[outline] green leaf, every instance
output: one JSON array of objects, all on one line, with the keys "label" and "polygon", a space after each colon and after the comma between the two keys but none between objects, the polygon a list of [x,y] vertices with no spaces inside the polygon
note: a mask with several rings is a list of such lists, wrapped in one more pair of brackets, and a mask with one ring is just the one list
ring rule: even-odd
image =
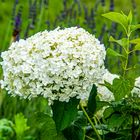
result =
[{"label": "green leaf", "polygon": [[14,134],[13,125],[12,121],[5,119],[1,119],[0,122],[0,138],[3,137],[9,137],[9,140],[11,137],[11,140]]},{"label": "green leaf", "polygon": [[105,81],[104,80],[104,84],[112,93],[113,91],[113,87],[109,82]]},{"label": "green leaf", "polygon": [[75,118],[76,118],[78,109],[77,110],[78,103],[79,105],[79,100],[75,98],[71,98],[68,103],[66,102],[64,102],[54,101],[54,104],[52,106],[53,114],[53,118],[55,122],[57,131],[59,132],[63,130],[70,125]]},{"label": "green leaf", "polygon": [[130,25],[130,28],[131,32],[136,31],[134,30],[140,29],[140,24],[136,24],[138,25]]},{"label": "green leaf", "polygon": [[[18,113],[20,114],[15,115],[14,120],[15,118],[15,123],[14,127],[17,137],[19,137],[23,136],[25,131],[29,129],[29,126],[27,126],[27,120],[22,113]],[[21,126],[22,126],[22,127],[21,128]]]},{"label": "green leaf", "polygon": [[131,93],[131,88],[132,90],[131,86],[131,82],[127,79],[121,78],[120,79],[116,78],[113,80],[113,86],[112,84],[113,89],[113,93],[116,101],[117,101],[123,98],[127,95],[129,96]]},{"label": "green leaf", "polygon": [[107,55],[111,56],[120,57],[125,57],[122,55],[110,48],[108,48],[107,51]]},{"label": "green leaf", "polygon": [[36,120],[37,124],[36,122],[37,127],[41,127],[38,129],[40,129],[42,133],[41,134],[42,140],[44,139],[45,140],[46,138],[50,140],[65,140],[64,136],[60,133],[58,135],[57,133],[56,126],[54,121],[52,117],[51,117],[47,114],[41,113],[43,112],[38,112],[36,115]]},{"label": "green leaf", "polygon": [[135,50],[140,50],[140,44],[138,44],[135,46]]},{"label": "green leaf", "polygon": [[110,42],[114,42],[118,44],[123,47],[126,47],[127,45],[127,38],[123,38],[119,40],[114,39],[111,35],[109,39]]},{"label": "green leaf", "polygon": [[84,114],[82,114],[84,113],[79,111],[79,114],[75,121],[71,124],[71,126],[67,128],[63,131],[64,135],[67,139],[68,140],[85,140],[85,128],[84,128],[87,124],[87,120]]},{"label": "green leaf", "polygon": [[126,32],[127,32],[128,23],[127,16],[123,14],[115,12],[111,12],[101,15],[103,16],[108,19],[109,19],[114,22],[118,23],[123,27]]},{"label": "green leaf", "polygon": [[104,101],[96,101],[97,106],[96,111],[96,112],[103,108],[104,106],[108,106],[110,104],[108,102]]},{"label": "green leaf", "polygon": [[94,84],[93,86],[89,96],[88,101],[87,107],[90,114],[93,115],[94,114],[96,110],[96,105],[97,107],[96,103],[97,89],[97,88]]},{"label": "green leaf", "polygon": [[138,39],[134,39],[130,41],[130,43],[135,44],[140,44],[140,38],[136,38]]},{"label": "green leaf", "polygon": [[110,117],[112,118],[109,118],[108,123],[108,127],[112,129],[118,128],[122,125],[126,118],[123,116],[119,114],[114,114]]},{"label": "green leaf", "polygon": [[128,20],[128,21],[129,26],[132,22],[132,12],[130,11],[127,18]]},{"label": "green leaf", "polygon": [[109,108],[106,108],[103,114],[103,115],[105,119],[111,116],[114,111],[112,107],[107,107]]}]

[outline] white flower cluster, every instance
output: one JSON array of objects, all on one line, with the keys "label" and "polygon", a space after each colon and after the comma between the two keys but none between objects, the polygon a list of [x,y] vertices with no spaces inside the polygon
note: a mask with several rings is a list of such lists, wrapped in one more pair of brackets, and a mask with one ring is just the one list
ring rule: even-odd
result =
[{"label": "white flower cluster", "polygon": [[104,72],[104,61],[106,53],[105,50],[104,45],[100,44],[99,40],[97,39],[82,28],[72,27],[70,28],[60,29],[58,28],[50,32],[46,31],[40,32],[36,34],[25,40],[19,40],[19,42],[12,43],[8,51],[3,52],[2,55],[3,60],[1,63],[3,70],[3,79],[1,82],[1,86],[7,90],[9,94],[13,96],[18,95],[24,98],[30,98],[35,97],[38,95],[42,95],[47,98],[51,104],[55,100],[64,101],[68,102],[71,97],[76,97],[80,99],[85,99],[88,97],[93,84],[94,83],[98,83]]},{"label": "white flower cluster", "polygon": [[113,80],[116,78],[119,78],[119,76],[115,74],[111,74],[106,68],[105,73],[103,76],[102,81],[99,85],[96,86],[98,87],[97,90],[99,97],[101,101],[110,101],[114,100],[114,97],[112,92],[106,87],[100,84],[104,84],[104,81],[109,82],[107,83],[113,84]]},{"label": "white flower cluster", "polygon": [[139,77],[137,78],[136,78],[135,83],[134,87],[135,86],[132,91],[132,93],[131,91],[132,95],[139,97],[140,97],[140,77]]}]

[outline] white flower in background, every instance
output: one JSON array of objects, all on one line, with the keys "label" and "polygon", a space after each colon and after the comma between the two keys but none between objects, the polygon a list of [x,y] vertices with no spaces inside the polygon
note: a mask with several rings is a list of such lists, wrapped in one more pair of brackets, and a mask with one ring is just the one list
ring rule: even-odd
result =
[{"label": "white flower in background", "polygon": [[2,88],[4,88],[13,96],[18,95],[24,98],[30,98],[35,97],[38,95],[42,95],[49,100],[50,104],[55,100],[64,101],[68,102],[71,97],[76,97],[79,99],[87,99],[91,90],[93,83],[98,83],[102,77],[104,73],[104,61],[106,53],[104,45],[100,44],[99,40],[92,35],[85,31],[84,29],[75,27],[67,28],[62,30],[58,28],[50,32],[46,31],[40,32],[36,34],[25,40],[19,40],[19,42],[12,43],[8,51],[3,52],[1,56],[3,60],[1,63],[3,70],[3,79],[1,82]]},{"label": "white flower in background", "polygon": [[139,77],[135,79],[135,85],[133,86],[135,86],[132,91],[131,93],[135,96],[140,97],[140,77]]},{"label": "white flower in background", "polygon": [[[104,86],[99,84],[99,86],[97,83],[97,88],[98,86],[97,90],[100,100],[105,101],[110,101],[114,100],[114,98],[113,94],[108,88]],[[119,78],[119,76],[115,74],[111,74],[108,70],[105,70],[105,74],[103,76],[101,84],[104,84],[104,81],[106,81],[111,84],[112,84],[114,79],[117,78]]]}]

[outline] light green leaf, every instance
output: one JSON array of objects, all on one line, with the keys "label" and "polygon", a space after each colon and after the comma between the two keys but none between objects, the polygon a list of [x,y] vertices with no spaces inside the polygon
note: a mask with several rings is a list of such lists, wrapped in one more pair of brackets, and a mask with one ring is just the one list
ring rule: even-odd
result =
[{"label": "light green leaf", "polygon": [[140,43],[135,46],[135,50],[140,50]]},{"label": "light green leaf", "polygon": [[115,12],[111,12],[101,15],[103,16],[108,19],[109,19],[114,22],[118,23],[123,27],[126,32],[127,32],[128,23],[127,16],[123,14]]},{"label": "light green leaf", "polygon": [[140,38],[136,38],[138,39],[134,39],[130,41],[130,43],[135,44],[140,44]]},{"label": "light green leaf", "polygon": [[132,12],[130,11],[127,18],[128,20],[128,21],[129,26],[132,22]]},{"label": "light green leaf", "polygon": [[109,39],[110,42],[114,42],[118,44],[123,47],[126,47],[127,45],[127,38],[123,38],[119,40],[114,39],[111,35]]},{"label": "light green leaf", "polygon": [[122,55],[110,48],[108,48],[107,51],[107,55],[111,56],[120,57],[125,57]]},{"label": "light green leaf", "polygon": [[22,137],[24,136],[24,132],[30,128],[31,127],[27,126],[27,120],[22,113],[18,113],[20,114],[15,115],[14,119],[15,117],[15,123],[14,127],[17,137],[17,138]]},{"label": "light green leaf", "polygon": [[59,132],[63,130],[70,125],[75,118],[76,118],[78,110],[77,107],[79,103],[79,100],[75,98],[71,98],[68,103],[66,102],[64,102],[54,101],[54,104],[52,106],[53,114],[53,118],[55,122],[57,131]]},{"label": "light green leaf", "polygon": [[136,24],[138,25],[130,25],[130,28],[131,32],[136,31],[134,30],[140,29],[140,24]]}]

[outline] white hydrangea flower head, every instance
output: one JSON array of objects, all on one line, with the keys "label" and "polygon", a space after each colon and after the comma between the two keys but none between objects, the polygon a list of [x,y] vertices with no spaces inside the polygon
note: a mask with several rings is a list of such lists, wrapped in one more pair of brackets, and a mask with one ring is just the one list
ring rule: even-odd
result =
[{"label": "white hydrangea flower head", "polygon": [[3,70],[3,79],[1,82],[1,87],[6,89],[13,97],[17,95],[24,98],[28,98],[37,97],[38,95],[42,95],[49,100],[50,104],[55,100],[64,101],[68,102],[70,98],[75,97],[79,99],[86,99],[89,95],[90,91],[94,82],[98,84],[104,73],[104,62],[106,53],[104,45],[100,43],[98,39],[97,39],[82,28],[72,27],[63,29],[58,28],[52,31],[46,31],[40,32],[32,36],[25,40],[20,40],[17,42],[12,43],[8,51],[3,52],[1,56],[4,59],[1,63]]},{"label": "white hydrangea flower head", "polygon": [[113,93],[106,87],[100,84],[105,84],[104,83],[104,81],[109,82],[107,83],[113,84],[113,80],[116,78],[119,78],[119,76],[115,74],[110,73],[106,68],[105,73],[103,76],[102,81],[99,85],[98,83],[97,86],[97,90],[99,97],[101,101],[113,101],[114,99]]},{"label": "white hydrangea flower head", "polygon": [[140,97],[140,77],[139,77],[135,79],[135,83],[134,86],[135,86],[132,90],[132,92],[131,90],[132,95],[139,97]]}]

